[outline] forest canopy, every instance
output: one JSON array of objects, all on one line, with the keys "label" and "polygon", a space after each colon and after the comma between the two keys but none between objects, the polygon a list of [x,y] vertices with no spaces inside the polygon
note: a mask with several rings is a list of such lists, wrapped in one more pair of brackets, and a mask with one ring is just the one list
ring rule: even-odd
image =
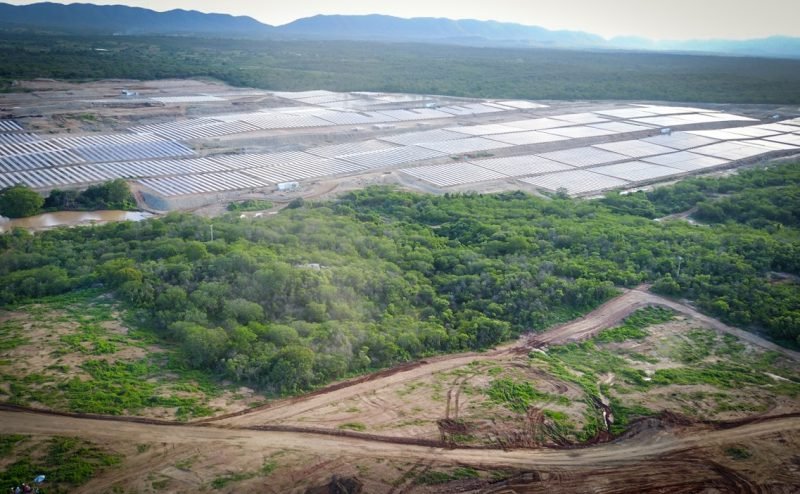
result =
[{"label": "forest canopy", "polygon": [[[790,344],[800,337],[800,249],[797,208],[800,163],[746,171],[732,177],[695,179],[626,196],[615,194],[598,201],[535,197],[521,192],[432,196],[379,188],[356,191],[330,202],[306,202],[268,218],[241,218],[235,213],[213,220],[180,213],[138,223],[126,222],[91,228],[58,229],[33,235],[17,229],[0,237],[0,303],[8,306],[38,297],[98,286],[112,292],[139,316],[134,319],[180,347],[187,365],[273,393],[295,393],[350,375],[438,353],[485,349],[527,331],[538,331],[586,312],[624,288],[647,282],[659,293],[690,299],[704,311],[729,322]],[[694,208],[704,225],[681,220],[655,221],[652,217]]]},{"label": "forest canopy", "polygon": [[722,103],[800,103],[800,60],[656,53],[566,50],[534,48],[484,48],[412,43],[389,43],[346,41],[241,40],[174,36],[67,36],[0,31],[0,90],[15,90],[11,81],[44,77],[68,80],[119,78],[144,80],[173,78],[212,77],[232,85],[284,91],[317,89],[435,94],[481,98],[654,100],[663,101]]}]

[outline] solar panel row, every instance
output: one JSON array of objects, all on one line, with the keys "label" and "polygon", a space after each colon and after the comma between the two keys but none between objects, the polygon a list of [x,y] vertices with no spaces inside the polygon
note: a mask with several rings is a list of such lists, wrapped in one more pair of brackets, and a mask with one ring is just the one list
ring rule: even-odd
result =
[{"label": "solar panel row", "polygon": [[201,193],[218,192],[247,189],[254,189],[269,186],[270,182],[235,171],[212,173],[200,175],[188,175],[172,177],[141,179],[140,183],[165,196],[177,196]]},{"label": "solar panel row", "polygon": [[0,131],[7,132],[19,131],[23,130],[21,126],[16,122],[12,120],[6,119],[0,119]]}]

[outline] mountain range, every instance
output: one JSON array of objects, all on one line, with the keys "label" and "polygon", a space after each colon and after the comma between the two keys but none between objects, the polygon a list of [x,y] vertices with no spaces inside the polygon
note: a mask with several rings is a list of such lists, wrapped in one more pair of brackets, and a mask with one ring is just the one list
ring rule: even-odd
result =
[{"label": "mountain range", "polygon": [[637,37],[621,37],[606,39],[598,35],[581,31],[549,30],[541,27],[494,21],[458,20],[443,18],[401,18],[383,15],[319,15],[300,19],[281,26],[269,26],[249,17],[181,10],[161,12],[136,7],[75,4],[39,3],[19,6],[0,3],[0,28],[67,33],[131,35],[200,35],[204,36],[284,39],[359,40],[441,43],[481,46],[540,47],[578,49],[610,49],[708,53],[793,58],[800,58],[800,38],[779,36],[747,40],[690,40],[658,41]]}]

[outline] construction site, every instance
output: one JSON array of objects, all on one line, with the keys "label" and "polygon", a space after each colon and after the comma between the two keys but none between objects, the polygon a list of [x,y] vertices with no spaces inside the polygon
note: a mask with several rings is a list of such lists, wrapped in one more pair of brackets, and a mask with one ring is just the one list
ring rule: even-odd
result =
[{"label": "construction site", "polygon": [[752,105],[677,105],[652,102],[580,102],[465,99],[445,96],[330,91],[276,92],[234,88],[216,82],[173,80],[148,82],[115,80],[81,84],[39,80],[20,83],[22,91],[0,95],[0,187],[22,183],[44,193],[55,188],[80,188],[119,177],[128,180],[142,208],[155,211],[186,210],[242,198],[264,198],[280,203],[299,197],[312,198],[372,184],[391,184],[432,193],[512,190],[592,196],[611,190],[632,189],[663,181],[797,154],[800,144],[799,108]]}]

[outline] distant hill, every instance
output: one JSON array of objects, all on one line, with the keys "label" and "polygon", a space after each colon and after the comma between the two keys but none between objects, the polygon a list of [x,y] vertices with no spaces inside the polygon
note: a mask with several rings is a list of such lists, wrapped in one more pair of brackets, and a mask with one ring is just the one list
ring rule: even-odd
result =
[{"label": "distant hill", "polygon": [[203,34],[247,36],[265,36],[273,27],[261,23],[250,17],[237,17],[225,14],[207,14],[195,11],[173,10],[166,12],[158,12],[147,9],[117,5],[113,6],[102,6],[90,4],[74,4],[66,5],[48,2],[19,6],[0,3],[0,26],[45,29],[61,32],[74,32],[98,34]]},{"label": "distant hill", "polygon": [[600,36],[582,31],[550,30],[541,27],[494,21],[458,20],[443,18],[415,18],[407,19],[383,15],[320,15],[300,19],[275,28],[249,17],[239,17],[222,14],[206,14],[195,11],[175,10],[161,13],[146,9],[123,6],[101,6],[89,4],[70,4],[42,3],[19,6],[0,3],[0,28],[26,28],[59,32],[132,35],[143,34],[182,35],[195,34],[204,36],[291,39],[401,41],[487,46],[543,47],[579,49],[616,49],[642,51],[694,52],[792,58],[800,58],[800,38],[778,36],[751,40],[699,40],[655,41],[638,37],[620,37],[607,40]]},{"label": "distant hill", "polygon": [[581,47],[602,45],[606,40],[597,35],[576,31],[552,31],[541,27],[493,21],[463,20],[455,20],[443,18],[416,18],[406,19],[390,16],[373,14],[360,16],[332,15],[320,15],[300,19],[277,28],[280,34],[330,39],[362,39],[420,41],[472,41],[516,43],[557,46]]}]

